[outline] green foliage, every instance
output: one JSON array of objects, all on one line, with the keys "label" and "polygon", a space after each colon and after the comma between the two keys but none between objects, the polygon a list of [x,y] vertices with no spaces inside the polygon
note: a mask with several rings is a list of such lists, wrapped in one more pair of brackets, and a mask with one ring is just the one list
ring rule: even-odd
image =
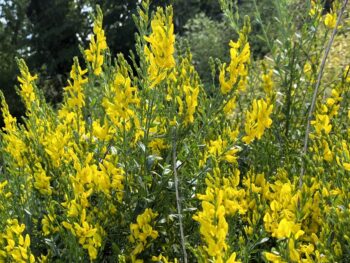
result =
[{"label": "green foliage", "polygon": [[88,12],[84,10],[84,1],[72,1],[62,0],[46,1],[30,0],[26,10],[26,14],[30,23],[30,29],[26,32],[27,36],[30,40],[28,48],[31,52],[28,61],[29,65],[41,73],[41,79],[44,89],[49,100],[55,103],[61,100],[62,88],[65,84],[64,79],[69,71],[71,58],[79,54],[78,45],[84,42],[87,36],[86,25],[88,25]]}]

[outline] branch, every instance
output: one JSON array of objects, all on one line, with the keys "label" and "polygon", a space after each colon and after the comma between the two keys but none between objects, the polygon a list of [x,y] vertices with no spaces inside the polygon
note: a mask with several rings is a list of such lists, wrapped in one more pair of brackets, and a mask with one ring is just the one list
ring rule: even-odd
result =
[{"label": "branch", "polygon": [[176,197],[177,209],[179,220],[180,234],[181,238],[181,242],[183,253],[183,257],[184,263],[187,263],[187,254],[185,244],[185,238],[184,233],[182,220],[181,205],[179,191],[178,184],[179,180],[178,179],[177,169],[176,158],[177,160],[176,151],[176,146],[177,148],[176,141],[176,129],[174,129],[173,143],[172,150],[172,156],[173,168],[174,180]]}]

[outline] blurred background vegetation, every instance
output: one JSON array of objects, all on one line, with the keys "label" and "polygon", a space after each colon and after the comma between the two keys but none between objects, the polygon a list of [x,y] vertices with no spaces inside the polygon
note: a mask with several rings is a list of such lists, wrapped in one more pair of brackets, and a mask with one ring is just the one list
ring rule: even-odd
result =
[{"label": "blurred background vegetation", "polygon": [[[78,45],[87,47],[88,38],[92,25],[92,18],[90,14],[96,4],[100,5],[104,13],[104,26],[110,51],[113,58],[119,51],[129,56],[129,50],[133,48],[135,28],[132,18],[140,1],[115,0],[0,0],[0,88],[4,93],[9,104],[11,113],[18,118],[22,115],[23,107],[15,92],[17,69],[14,57],[21,57],[26,60],[32,72],[39,75],[39,86],[44,93],[48,101],[56,106],[61,100],[62,88],[67,84],[66,80],[70,70],[73,56],[81,56]],[[231,29],[225,16],[221,11],[218,0],[152,0],[153,6],[172,4],[174,8],[174,23],[179,45],[188,46],[192,51],[195,64],[204,84],[210,83],[211,79],[209,62],[209,57],[218,58],[222,61],[229,61],[228,46],[229,40],[236,38],[235,31]],[[262,37],[261,24],[265,25],[268,35],[272,41],[278,21],[276,19],[276,7],[268,0],[237,0],[233,12],[239,11],[240,17],[246,15],[250,16],[252,23],[252,31],[250,39],[254,58],[261,58],[270,51],[271,46],[268,46]],[[294,8],[302,7],[303,1],[290,1]],[[325,1],[326,6],[332,1]],[[238,24],[243,22],[237,20]]]}]

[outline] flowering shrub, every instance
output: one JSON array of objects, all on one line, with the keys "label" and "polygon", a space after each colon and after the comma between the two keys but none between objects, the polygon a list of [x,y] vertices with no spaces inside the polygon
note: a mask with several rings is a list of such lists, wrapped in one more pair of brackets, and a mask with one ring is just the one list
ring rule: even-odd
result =
[{"label": "flowering shrub", "polygon": [[[249,41],[250,21],[246,19],[237,39],[230,42],[230,60],[228,64],[212,63],[213,85],[204,87],[191,61],[191,53],[187,50],[176,50],[172,8],[157,8],[153,15],[149,15],[149,1],[143,1],[135,20],[139,33],[136,38],[136,54],[131,54],[131,66],[120,53],[113,61],[110,57],[103,29],[103,14],[97,6],[93,32],[88,49],[84,51],[85,63],[74,58],[63,102],[57,110],[46,103],[35,83],[37,76],[31,74],[24,61],[18,59],[20,87],[18,91],[26,107],[26,114],[23,125],[12,117],[1,94],[2,113],[5,125],[1,131],[0,210],[0,262],[84,262],[88,261],[111,262],[244,262],[252,261],[279,262],[346,262],[350,260],[350,210],[349,195],[350,149],[349,66],[341,70],[332,85],[322,87],[311,121],[307,118],[326,37],[319,39],[317,28],[327,34],[336,28],[336,9],[323,18],[317,2],[313,1],[298,36],[290,36],[286,46],[279,40],[271,56],[273,62],[251,62]],[[310,139],[307,151],[303,153],[304,137]],[[304,130],[308,120],[311,125],[310,134]]]}]

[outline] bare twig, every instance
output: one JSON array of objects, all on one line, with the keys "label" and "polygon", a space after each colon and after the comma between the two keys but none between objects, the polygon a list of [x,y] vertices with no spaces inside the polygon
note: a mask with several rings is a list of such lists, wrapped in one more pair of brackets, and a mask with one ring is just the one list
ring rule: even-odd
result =
[{"label": "bare twig", "polygon": [[303,178],[305,170],[305,162],[304,160],[307,153],[308,144],[310,129],[310,123],[312,119],[317,97],[318,90],[321,83],[322,78],[324,69],[326,62],[328,56],[331,48],[334,41],[335,36],[338,30],[338,27],[341,21],[342,16],[348,3],[348,0],[344,0],[344,2],[338,14],[338,17],[335,28],[334,28],[330,39],[327,46],[323,57],[318,75],[317,80],[312,99],[308,115],[306,130],[305,134],[303,152],[303,157],[301,171],[299,179],[299,188],[302,188]]},{"label": "bare twig", "polygon": [[177,209],[179,221],[180,232],[181,242],[183,253],[183,263],[187,263],[187,254],[185,244],[185,239],[183,227],[182,218],[181,205],[178,185],[179,181],[177,171],[177,160],[176,151],[177,145],[176,140],[176,130],[174,130],[173,138],[172,155],[173,168],[174,180],[176,197]]}]

